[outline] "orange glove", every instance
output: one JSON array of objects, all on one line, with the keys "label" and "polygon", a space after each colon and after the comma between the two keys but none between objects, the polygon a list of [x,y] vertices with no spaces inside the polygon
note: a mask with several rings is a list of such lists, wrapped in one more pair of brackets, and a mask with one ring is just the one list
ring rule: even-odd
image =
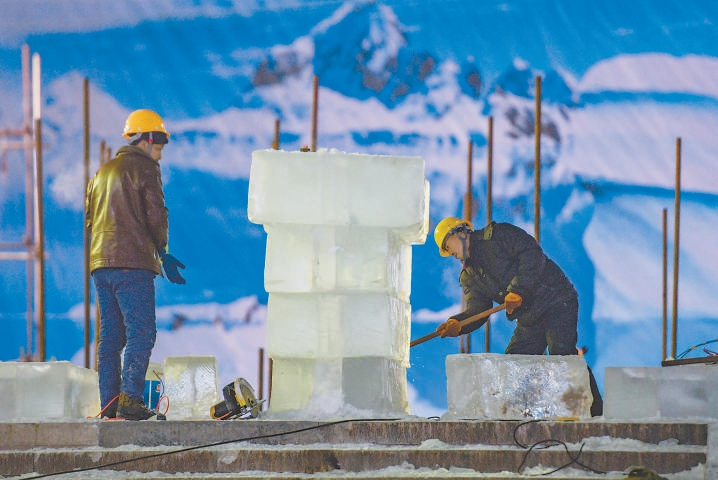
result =
[{"label": "orange glove", "polygon": [[438,326],[436,330],[440,334],[441,338],[450,337],[455,337],[459,335],[461,330],[461,326],[459,323],[459,321],[453,318],[449,318],[446,322]]},{"label": "orange glove", "polygon": [[506,306],[506,310],[507,314],[512,314],[515,309],[520,307],[522,303],[522,297],[518,294],[513,292],[509,292],[505,297],[504,301]]}]

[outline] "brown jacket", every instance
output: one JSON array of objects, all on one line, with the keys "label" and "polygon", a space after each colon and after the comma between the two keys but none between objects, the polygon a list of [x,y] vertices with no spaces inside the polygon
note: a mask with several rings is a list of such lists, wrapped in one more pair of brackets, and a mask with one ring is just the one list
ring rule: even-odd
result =
[{"label": "brown jacket", "polygon": [[99,169],[88,185],[86,200],[85,220],[92,237],[90,253],[90,271],[102,268],[128,268],[152,270],[157,274],[161,273],[157,251],[164,249],[168,241],[168,211],[165,205],[159,164],[140,148],[133,146],[123,146],[118,151],[115,158]]}]

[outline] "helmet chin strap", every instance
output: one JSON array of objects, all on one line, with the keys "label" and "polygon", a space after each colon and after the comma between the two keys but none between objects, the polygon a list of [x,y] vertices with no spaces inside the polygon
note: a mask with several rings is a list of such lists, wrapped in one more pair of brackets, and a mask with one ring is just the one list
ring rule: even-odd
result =
[{"label": "helmet chin strap", "polygon": [[461,242],[462,246],[462,261],[464,261],[465,262],[468,256],[469,238],[469,234],[465,232],[462,232]]},{"label": "helmet chin strap", "polygon": [[[154,143],[154,133],[150,132],[148,137],[146,141],[147,141],[147,146],[146,151],[149,156],[151,156],[152,148],[152,147]],[[142,133],[137,133],[135,134],[129,138],[129,142],[132,146],[133,145],[142,137]]]}]

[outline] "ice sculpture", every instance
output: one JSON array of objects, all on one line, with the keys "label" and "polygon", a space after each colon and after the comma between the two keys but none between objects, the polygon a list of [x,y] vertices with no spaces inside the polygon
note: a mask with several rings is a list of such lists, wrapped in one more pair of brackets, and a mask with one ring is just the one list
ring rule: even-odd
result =
[{"label": "ice sculpture", "polygon": [[264,285],[269,294],[267,317],[267,353],[273,361],[270,414],[306,412],[314,417],[358,415],[357,409],[373,414],[408,414],[406,371],[408,366],[411,316],[409,300],[411,280],[411,244],[424,243],[428,230],[429,184],[424,177],[423,158],[352,154],[337,151],[301,152],[260,150],[253,152],[249,186],[248,213],[250,221],[263,225],[267,235]]}]

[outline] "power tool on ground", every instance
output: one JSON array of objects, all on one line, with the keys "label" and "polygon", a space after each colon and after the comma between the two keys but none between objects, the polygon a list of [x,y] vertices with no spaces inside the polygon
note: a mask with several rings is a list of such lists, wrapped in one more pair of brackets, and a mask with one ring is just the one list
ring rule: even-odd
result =
[{"label": "power tool on ground", "polygon": [[214,405],[210,409],[210,414],[212,418],[219,420],[223,420],[235,418],[256,418],[259,413],[261,405],[264,401],[258,401],[252,387],[246,379],[242,378],[238,378],[224,386],[222,390],[224,400]]}]

